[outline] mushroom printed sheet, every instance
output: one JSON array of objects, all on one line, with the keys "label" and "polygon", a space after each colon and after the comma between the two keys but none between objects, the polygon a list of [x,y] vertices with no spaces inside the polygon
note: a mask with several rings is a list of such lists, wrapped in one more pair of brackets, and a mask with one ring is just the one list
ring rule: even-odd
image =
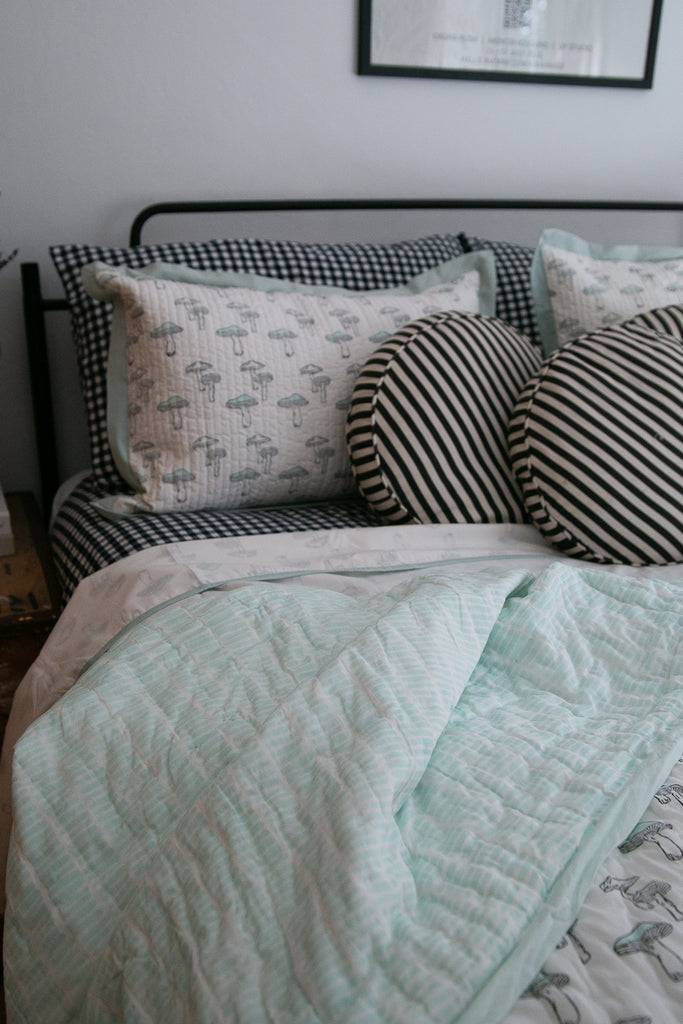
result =
[{"label": "mushroom printed sheet", "polygon": [[683,584],[670,573],[629,575],[556,559],[525,526],[467,533],[448,526],[310,533],[287,539],[169,546],[134,556],[82,582],[36,665],[21,685],[3,756],[3,786],[12,746],[13,828],[6,873],[5,981],[9,1021],[484,1022],[678,1021],[683,1000],[683,780],[677,760],[683,751]]}]

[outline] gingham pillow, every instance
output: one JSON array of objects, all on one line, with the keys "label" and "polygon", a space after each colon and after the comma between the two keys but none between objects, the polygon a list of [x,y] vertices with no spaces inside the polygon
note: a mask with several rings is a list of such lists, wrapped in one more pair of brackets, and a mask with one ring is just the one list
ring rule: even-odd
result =
[{"label": "gingham pillow", "polygon": [[472,252],[482,250],[491,250],[495,255],[497,280],[496,315],[525,334],[534,346],[540,346],[540,337],[532,298],[530,274],[535,249],[503,241],[489,241],[461,232],[458,236],[465,252]]},{"label": "gingham pillow", "polygon": [[111,308],[87,295],[81,282],[81,269],[96,260],[139,269],[153,262],[177,263],[201,270],[231,270],[248,272],[313,285],[331,285],[355,289],[391,288],[402,284],[424,271],[463,253],[461,242],[453,235],[433,236],[385,245],[363,244],[313,244],[255,239],[214,240],[201,243],[167,243],[126,248],[109,248],[87,245],[57,245],[50,248],[51,255],[64,287],[70,309],[82,390],[84,395],[91,450],[91,466],[95,480],[103,489],[116,492],[126,488],[114,462],[107,433],[106,372],[111,322]]}]

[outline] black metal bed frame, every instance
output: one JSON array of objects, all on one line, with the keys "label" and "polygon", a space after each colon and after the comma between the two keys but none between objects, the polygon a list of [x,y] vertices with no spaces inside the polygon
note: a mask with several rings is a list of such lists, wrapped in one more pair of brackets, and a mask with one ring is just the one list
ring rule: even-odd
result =
[{"label": "black metal bed frame", "polygon": [[[221,200],[160,202],[146,206],[135,217],[130,227],[129,242],[131,247],[140,245],[143,228],[153,217],[170,214],[181,214],[374,210],[503,210],[683,212],[683,202],[598,200],[428,199],[375,199]],[[69,310],[66,298],[49,298],[42,294],[38,263],[28,262],[21,265],[23,309],[43,509],[49,516],[50,504],[59,484],[46,325],[46,313]]]}]

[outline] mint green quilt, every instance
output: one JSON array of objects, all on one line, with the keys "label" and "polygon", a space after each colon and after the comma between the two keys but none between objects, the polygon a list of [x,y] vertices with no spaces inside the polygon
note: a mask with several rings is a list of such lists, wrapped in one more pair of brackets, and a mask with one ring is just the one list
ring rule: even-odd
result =
[{"label": "mint green quilt", "polygon": [[496,1024],[539,970],[548,951],[571,924],[602,859],[629,831],[683,749],[683,586],[554,565],[535,580],[524,572],[426,575],[369,600],[277,582],[189,595],[136,622],[95,659],[72,690],[25,734],[16,748],[14,773],[15,827],[9,861],[5,942],[7,998],[11,1021],[288,1022],[447,1022]]}]

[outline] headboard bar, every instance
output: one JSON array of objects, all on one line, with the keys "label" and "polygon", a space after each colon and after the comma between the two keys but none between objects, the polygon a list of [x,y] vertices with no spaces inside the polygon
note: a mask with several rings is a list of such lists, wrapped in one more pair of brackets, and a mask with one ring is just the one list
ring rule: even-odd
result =
[{"label": "headboard bar", "polygon": [[49,516],[51,500],[59,484],[59,477],[50,374],[45,319],[45,311],[68,310],[67,299],[47,299],[42,296],[38,263],[21,263],[21,273],[24,317],[27,340],[27,348],[41,489],[41,502],[46,521]]},{"label": "headboard bar", "polygon": [[478,209],[487,210],[540,210],[653,211],[683,211],[683,202],[649,201],[588,200],[476,199],[395,199],[328,199],[213,201],[169,201],[149,205],[140,211],[131,224],[129,240],[131,246],[140,245],[144,225],[155,216],[167,214],[263,212],[275,211],[358,210]]}]

